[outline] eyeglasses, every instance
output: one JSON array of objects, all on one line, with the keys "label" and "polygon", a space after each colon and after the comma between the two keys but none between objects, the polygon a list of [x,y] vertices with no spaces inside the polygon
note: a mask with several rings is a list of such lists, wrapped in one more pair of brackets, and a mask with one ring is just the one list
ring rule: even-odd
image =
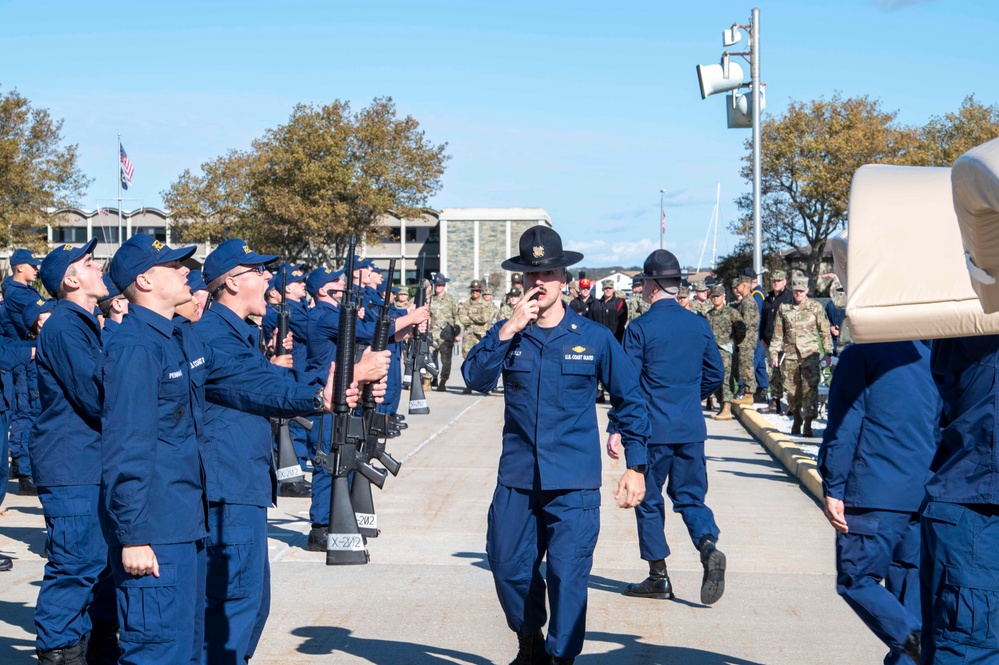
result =
[{"label": "eyeglasses", "polygon": [[261,276],[265,272],[266,268],[263,264],[259,264],[254,266],[249,267],[248,269],[230,276],[233,277],[237,277],[245,274],[254,273],[254,272]]}]

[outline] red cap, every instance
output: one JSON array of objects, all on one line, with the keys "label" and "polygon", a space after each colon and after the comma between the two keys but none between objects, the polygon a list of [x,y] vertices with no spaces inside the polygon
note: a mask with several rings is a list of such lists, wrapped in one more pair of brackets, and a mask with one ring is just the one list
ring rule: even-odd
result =
[{"label": "red cap", "polygon": [[583,278],[579,280],[579,284],[580,288],[584,288],[591,287],[592,283],[590,279],[586,278]]}]

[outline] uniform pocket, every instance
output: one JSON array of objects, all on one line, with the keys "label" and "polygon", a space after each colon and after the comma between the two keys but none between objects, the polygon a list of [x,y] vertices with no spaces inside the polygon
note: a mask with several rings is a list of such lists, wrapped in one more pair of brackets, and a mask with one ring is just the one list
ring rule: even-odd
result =
[{"label": "uniform pocket", "polygon": [[960,521],[962,516],[967,508],[960,505],[950,503],[933,501],[926,504],[923,511],[921,518],[953,525],[957,525]]},{"label": "uniform pocket", "polygon": [[121,592],[118,597],[119,603],[124,603],[124,607],[120,608],[119,615],[124,617],[124,624],[121,628],[121,640],[136,643],[163,643],[175,641],[178,637],[176,628],[180,621],[178,614],[181,604],[177,596],[177,566],[172,564],[164,564],[159,567],[160,577],[149,575],[138,577],[129,576],[121,582]]},{"label": "uniform pocket", "polygon": [[555,533],[549,544],[549,556],[563,560],[592,558],[598,538],[600,526],[600,491],[595,489],[569,491],[548,505],[545,512],[555,515],[557,519],[551,521],[550,534]]},{"label": "uniform pocket", "polygon": [[[228,599],[243,598],[252,594],[262,583],[262,574],[256,573],[260,558],[253,542],[251,526],[223,526],[225,533],[211,535],[212,540],[207,549],[207,596],[217,599]],[[215,540],[221,535],[222,543]]]},{"label": "uniform pocket", "polygon": [[947,567],[945,571],[943,589],[937,601],[938,606],[933,613],[941,619],[935,633],[944,640],[979,648],[994,649],[999,647],[999,636],[996,631],[999,626],[999,574],[986,570],[972,570]]},{"label": "uniform pocket", "polygon": [[86,561],[107,550],[96,516],[92,512],[91,502],[86,499],[46,499],[42,501],[49,540],[48,544],[49,558],[53,563]]},{"label": "uniform pocket", "polygon": [[534,360],[530,356],[522,355],[511,355],[504,360],[503,369],[503,386],[505,399],[515,403],[525,402],[533,397],[532,384],[533,386],[532,374],[534,370]]},{"label": "uniform pocket", "polygon": [[874,536],[878,535],[880,526],[880,519],[874,516],[862,515],[856,515],[846,514],[846,520],[850,533],[863,536]]},{"label": "uniform pocket", "polygon": [[575,406],[581,404],[587,404],[595,400],[597,383],[595,379],[596,373],[596,365],[591,362],[563,362],[561,369],[562,386],[561,387],[562,406]]}]

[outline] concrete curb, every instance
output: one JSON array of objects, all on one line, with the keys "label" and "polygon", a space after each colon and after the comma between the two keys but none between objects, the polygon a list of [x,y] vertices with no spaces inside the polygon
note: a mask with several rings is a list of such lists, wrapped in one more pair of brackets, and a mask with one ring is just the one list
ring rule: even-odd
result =
[{"label": "concrete curb", "polygon": [[819,501],[823,501],[822,482],[814,459],[803,452],[794,441],[774,427],[754,409],[732,404],[732,411],[741,424],[771,452],[786,468],[790,474],[798,479],[805,488]]}]

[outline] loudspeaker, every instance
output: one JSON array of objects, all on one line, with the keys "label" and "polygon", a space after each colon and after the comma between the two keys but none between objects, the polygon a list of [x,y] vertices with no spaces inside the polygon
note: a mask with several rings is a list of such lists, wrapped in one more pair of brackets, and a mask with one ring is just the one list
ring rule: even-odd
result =
[{"label": "loudspeaker", "polygon": [[[752,128],[752,93],[744,94],[733,93],[726,96],[727,102],[727,128]],[[761,88],[761,113],[765,108],[765,88]]]},{"label": "loudspeaker", "polygon": [[726,76],[725,68],[720,64],[710,65],[700,65],[696,66],[702,99],[706,99],[710,95],[734,90],[742,86],[744,76],[742,68],[738,63],[728,62],[728,76]]}]

